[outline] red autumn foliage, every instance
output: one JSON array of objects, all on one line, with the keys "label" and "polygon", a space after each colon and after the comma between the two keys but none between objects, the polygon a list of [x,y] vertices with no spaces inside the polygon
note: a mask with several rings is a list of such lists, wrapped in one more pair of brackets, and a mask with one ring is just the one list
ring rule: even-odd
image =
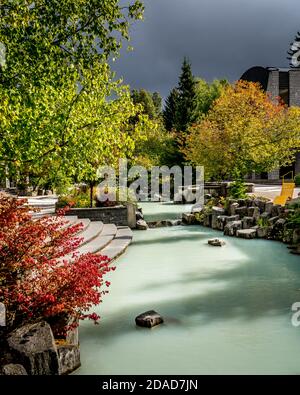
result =
[{"label": "red autumn foliage", "polygon": [[75,253],[82,240],[77,235],[82,228],[82,224],[78,224],[67,226],[63,211],[56,217],[33,219],[26,201],[16,199],[4,194],[0,194],[0,301],[5,304],[9,317],[13,318],[14,326],[22,323],[55,317],[63,314],[76,319],[89,318],[97,322],[100,317],[94,313],[89,313],[92,306],[101,303],[103,295],[107,293],[106,288],[111,284],[103,279],[104,275],[115,268],[109,266],[109,258],[95,254],[87,254],[79,255]]}]

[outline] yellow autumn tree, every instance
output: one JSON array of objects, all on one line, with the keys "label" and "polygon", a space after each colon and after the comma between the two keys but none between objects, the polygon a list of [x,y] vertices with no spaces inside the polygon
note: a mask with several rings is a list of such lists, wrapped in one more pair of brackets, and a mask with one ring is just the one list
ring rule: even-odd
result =
[{"label": "yellow autumn tree", "polygon": [[259,84],[248,82],[240,81],[235,84],[226,87],[205,118],[199,123],[194,125],[190,128],[185,147],[183,151],[187,160],[194,165],[201,165],[205,167],[206,178],[215,178],[219,179],[231,176],[235,174],[245,175],[253,171],[259,172],[264,171],[270,171],[277,167],[290,164],[295,159],[295,151],[300,148],[300,109],[295,107],[289,108],[281,103],[279,99],[272,98],[262,90]]}]

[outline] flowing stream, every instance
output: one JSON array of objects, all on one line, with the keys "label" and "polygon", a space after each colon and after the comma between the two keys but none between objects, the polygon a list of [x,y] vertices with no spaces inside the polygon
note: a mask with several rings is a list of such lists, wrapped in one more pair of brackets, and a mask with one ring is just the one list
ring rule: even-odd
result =
[{"label": "flowing stream", "polygon": [[[292,312],[291,307],[294,302],[300,301],[300,256],[293,256],[282,243],[260,240],[246,240],[224,237],[222,233],[198,226],[181,226],[134,232],[134,241],[126,253],[116,261],[117,270],[107,276],[113,285],[100,308],[95,309],[102,317],[100,326],[87,321],[82,323],[80,329],[81,354],[82,366],[75,374],[291,374],[300,374],[300,327],[293,327],[291,323]],[[143,206],[147,219],[176,218],[184,207],[149,203]],[[137,315],[153,308],[165,318],[165,323],[150,330],[136,327],[134,319]],[[207,246],[207,239],[218,236],[226,241],[226,246],[221,248]]]}]

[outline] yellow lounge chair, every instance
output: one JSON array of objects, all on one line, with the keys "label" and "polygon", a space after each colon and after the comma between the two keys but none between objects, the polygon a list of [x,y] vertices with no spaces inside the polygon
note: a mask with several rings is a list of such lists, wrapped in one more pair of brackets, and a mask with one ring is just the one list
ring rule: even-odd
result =
[{"label": "yellow lounge chair", "polygon": [[276,204],[284,206],[288,200],[293,198],[294,191],[295,187],[295,183],[293,182],[285,182],[284,178],[286,175],[283,177],[283,181],[282,188],[280,196],[277,196],[274,200],[274,204]]}]

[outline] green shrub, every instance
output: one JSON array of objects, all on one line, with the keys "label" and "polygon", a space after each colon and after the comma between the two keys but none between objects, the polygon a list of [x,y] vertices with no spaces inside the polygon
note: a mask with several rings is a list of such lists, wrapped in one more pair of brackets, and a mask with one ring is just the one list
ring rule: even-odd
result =
[{"label": "green shrub", "polygon": [[295,177],[294,181],[295,179],[295,182],[296,186],[300,186],[300,174],[297,174]]},{"label": "green shrub", "polygon": [[300,228],[300,208],[296,209],[294,213],[290,215],[289,216],[287,219],[287,223],[286,227],[295,229],[296,228]]},{"label": "green shrub", "polygon": [[257,225],[261,228],[267,228],[269,226],[269,222],[267,218],[264,218],[260,217],[257,221]]},{"label": "green shrub", "polygon": [[86,208],[90,207],[90,194],[89,190],[77,189],[75,188],[67,194],[64,194],[60,196],[59,197],[55,207],[59,208],[63,208],[67,206],[78,208]]},{"label": "green shrub", "polygon": [[231,184],[229,188],[229,196],[234,199],[243,199],[247,197],[247,188],[243,179],[238,179],[231,183]]}]

